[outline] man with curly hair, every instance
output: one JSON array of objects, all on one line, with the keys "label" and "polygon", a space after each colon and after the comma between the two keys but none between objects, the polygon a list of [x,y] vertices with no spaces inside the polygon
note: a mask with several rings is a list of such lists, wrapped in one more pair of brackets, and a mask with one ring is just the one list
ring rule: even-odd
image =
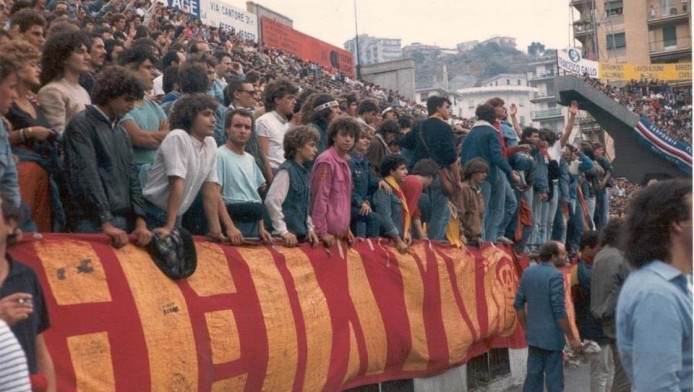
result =
[{"label": "man with curly hair", "polygon": [[234,245],[239,244],[244,240],[240,231],[235,228],[223,207],[220,191],[217,185],[219,181],[217,173],[217,146],[213,136],[216,122],[215,113],[218,103],[210,96],[204,93],[185,94],[175,102],[170,118],[171,130],[160,145],[143,192],[147,202],[147,224],[163,238],[168,236],[173,229],[181,226],[181,217],[190,208],[201,189],[202,191],[204,212],[213,238],[221,240],[220,216],[226,229],[226,234]]},{"label": "man with curly hair", "polygon": [[78,113],[84,110],[91,102],[89,95],[79,83],[80,76],[89,71],[90,57],[88,51],[89,41],[86,36],[79,32],[63,32],[50,37],[45,44],[41,61],[41,81],[42,87],[38,93],[38,99],[52,128],[62,134],[67,123]]},{"label": "man with curly hair", "polygon": [[128,233],[132,232],[136,237],[137,244],[141,246],[147,245],[151,239],[151,234],[147,229],[145,218],[146,206],[138,178],[138,170],[134,160],[130,139],[118,120],[130,111],[135,103],[144,93],[144,86],[135,75],[121,67],[112,66],[106,69],[97,76],[93,94],[94,104],[87,106],[86,110],[76,115],[69,123],[64,133],[65,149],[65,171],[69,186],[70,199],[74,208],[67,209],[72,213],[74,229],[79,232],[104,232],[110,237],[114,246],[118,248],[128,244]]}]

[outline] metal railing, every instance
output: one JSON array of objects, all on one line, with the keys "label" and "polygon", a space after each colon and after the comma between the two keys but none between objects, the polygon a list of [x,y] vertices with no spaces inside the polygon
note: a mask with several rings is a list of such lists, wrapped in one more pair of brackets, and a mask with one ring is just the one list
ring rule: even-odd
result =
[{"label": "metal railing", "polygon": [[551,117],[562,116],[562,112],[561,108],[552,108],[550,109],[534,111],[533,110],[532,115],[533,119],[547,118]]}]

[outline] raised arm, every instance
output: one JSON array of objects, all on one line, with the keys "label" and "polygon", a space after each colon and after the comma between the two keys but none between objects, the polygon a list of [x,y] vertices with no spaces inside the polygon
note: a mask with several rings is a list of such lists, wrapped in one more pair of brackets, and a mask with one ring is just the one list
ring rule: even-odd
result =
[{"label": "raised arm", "polygon": [[565,146],[571,134],[574,124],[577,112],[578,112],[578,101],[572,101],[569,107],[569,119],[567,123],[564,131],[560,139],[561,148]]}]

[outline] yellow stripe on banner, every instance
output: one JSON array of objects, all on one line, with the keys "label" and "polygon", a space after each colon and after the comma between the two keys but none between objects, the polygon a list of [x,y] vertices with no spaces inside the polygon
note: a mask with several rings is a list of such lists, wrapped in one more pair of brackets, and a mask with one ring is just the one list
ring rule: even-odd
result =
[{"label": "yellow stripe on banner", "polygon": [[195,341],[189,313],[185,300],[176,283],[164,275],[153,262],[147,252],[131,244],[115,252],[131,289],[142,326],[148,354],[151,377],[151,391],[192,391],[197,388],[198,378],[198,368]]},{"label": "yellow stripe on banner", "polygon": [[513,303],[515,299],[515,285],[514,280],[515,272],[509,262],[504,262],[504,258],[508,257],[506,253],[499,249],[490,247],[483,250],[482,255],[484,259],[485,273],[485,285],[484,290],[489,323],[489,328],[487,336],[492,336],[496,335],[507,336],[513,333],[517,318]]},{"label": "yellow stripe on banner", "polygon": [[240,358],[240,344],[237,327],[233,311],[231,310],[221,310],[212,312],[205,313],[205,317],[210,341],[212,356],[212,363],[215,364],[227,363]]},{"label": "yellow stripe on banner", "polygon": [[352,322],[349,322],[349,349],[348,366],[343,380],[343,384],[352,379],[356,377],[359,371],[360,363],[360,359],[358,347],[355,330]]},{"label": "yellow stripe on banner", "polygon": [[453,290],[458,290],[453,286],[445,263],[436,255],[439,276],[441,296],[441,307],[443,323],[449,352],[449,363],[453,363],[461,361],[466,354],[472,342],[472,333],[465,323],[460,310],[457,304]]},{"label": "yellow stripe on banner", "polygon": [[226,256],[219,245],[209,242],[195,242],[198,264],[195,272],[187,281],[198,296],[204,297],[221,294],[231,294],[236,292],[236,288],[231,274]]},{"label": "yellow stripe on banner", "polygon": [[285,256],[286,265],[292,276],[303,315],[306,334],[307,356],[303,390],[313,391],[322,390],[327,379],[330,362],[325,359],[330,358],[332,351],[333,334],[331,317],[325,296],[319,285],[312,265],[306,254],[297,248],[281,248],[281,253]]},{"label": "yellow stripe on banner", "polygon": [[247,380],[247,374],[241,374],[241,375],[226,379],[214,382],[211,388],[211,392],[227,392],[244,391]]},{"label": "yellow stripe on banner", "polygon": [[424,284],[417,263],[410,254],[402,255],[396,252],[395,253],[404,284],[404,297],[410,329],[412,347],[402,370],[409,371],[426,370],[429,358],[428,345],[424,323],[423,309],[424,307]]},{"label": "yellow stripe on banner", "polygon": [[385,329],[383,320],[364,268],[363,261],[358,253],[354,250],[350,249],[347,254],[348,279],[350,296],[353,302],[361,325],[367,350],[368,365],[366,375],[380,373],[385,367],[387,356],[387,342]]},{"label": "yellow stripe on banner", "polygon": [[273,256],[266,247],[260,247],[237,248],[238,253],[242,256],[249,268],[259,300],[265,323],[268,339],[268,362],[265,379],[262,387],[262,391],[278,391],[290,389],[294,383],[298,362],[298,347],[296,326],[285,284],[280,273],[275,264]]},{"label": "yellow stripe on banner", "polygon": [[99,257],[88,242],[71,240],[62,240],[60,241],[38,241],[34,243],[34,249],[44,268],[49,285],[58,305],[70,305],[90,303],[110,302],[112,300],[104,270]]},{"label": "yellow stripe on banner", "polygon": [[444,249],[441,251],[453,261],[454,274],[458,285],[457,289],[460,295],[464,308],[468,315],[475,333],[479,336],[481,329],[480,323],[477,314],[477,298],[476,267],[476,260],[473,254],[464,249]]},{"label": "yellow stripe on banner", "polygon": [[107,332],[100,332],[85,335],[71,336],[67,338],[67,344],[75,374],[76,380],[76,390],[80,392],[96,391],[107,392],[116,390],[114,373],[112,361],[110,345]]}]

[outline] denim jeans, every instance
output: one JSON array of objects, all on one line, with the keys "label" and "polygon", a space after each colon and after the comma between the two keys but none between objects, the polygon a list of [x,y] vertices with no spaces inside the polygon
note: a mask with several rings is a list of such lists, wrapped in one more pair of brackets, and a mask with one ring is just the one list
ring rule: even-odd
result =
[{"label": "denim jeans", "polygon": [[[505,176],[501,176],[504,183],[505,194],[504,197],[504,209],[501,224],[500,222],[497,238],[505,235],[507,227],[511,222],[518,209],[518,200],[512,187],[509,180]],[[512,236],[507,238],[512,239]]]},{"label": "denim jeans", "polygon": [[[162,227],[166,225],[167,217],[166,211],[163,210],[146,200],[146,220],[148,229],[152,230],[156,228]],[[177,227],[181,227],[181,216],[179,215],[176,219],[174,226]]]},{"label": "denim jeans", "polygon": [[361,208],[351,207],[351,229],[355,237],[362,238],[371,238],[378,237],[380,225],[378,215],[373,211],[367,215],[363,216],[359,213]]},{"label": "denim jeans", "polygon": [[[558,205],[555,213],[553,227],[551,234],[551,239],[554,240],[559,241],[562,243],[566,243],[567,229],[567,219],[564,214],[562,206]],[[569,203],[568,210],[569,208],[569,216],[571,216],[573,210],[572,203]]]},{"label": "denim jeans", "polygon": [[554,351],[545,350],[537,347],[528,346],[527,375],[523,387],[523,392],[542,392],[545,385],[547,392],[560,392],[564,390],[564,380],[562,354],[562,350]]},{"label": "denim jeans", "polygon": [[594,217],[596,206],[596,198],[595,196],[593,197],[586,197],[586,203],[588,207],[588,215],[589,219],[588,226],[591,230],[595,230]]},{"label": "denim jeans", "polygon": [[549,210],[549,203],[541,200],[541,194],[538,192],[534,192],[533,197],[532,209],[533,217],[533,224],[532,233],[529,243],[534,246],[539,247],[546,241],[547,233],[547,228],[546,223]]},{"label": "denim jeans", "polygon": [[439,176],[435,180],[430,187],[431,206],[430,219],[428,227],[428,239],[441,241],[446,240],[446,234],[448,223],[450,219],[449,199],[443,192]]},{"label": "denim jeans", "polygon": [[505,174],[498,169],[494,178],[487,177],[481,188],[485,203],[484,224],[484,241],[497,242],[499,231],[499,227],[504,217],[504,202],[506,191],[502,178]]},{"label": "denim jeans", "polygon": [[548,213],[544,220],[546,228],[546,234],[545,241],[550,240],[552,235],[555,219],[556,212],[558,208],[559,200],[559,195],[558,180],[553,180],[553,194],[552,199],[549,200]]},{"label": "denim jeans", "polygon": [[581,203],[578,201],[572,201],[572,213],[567,223],[567,238],[566,236],[567,252],[570,248],[574,251],[579,251],[580,239],[583,233],[584,223],[584,212]]},{"label": "denim jeans", "polygon": [[609,219],[609,193],[608,188],[604,188],[596,191],[596,208],[594,216],[594,221],[596,230],[602,230],[606,224]]}]

